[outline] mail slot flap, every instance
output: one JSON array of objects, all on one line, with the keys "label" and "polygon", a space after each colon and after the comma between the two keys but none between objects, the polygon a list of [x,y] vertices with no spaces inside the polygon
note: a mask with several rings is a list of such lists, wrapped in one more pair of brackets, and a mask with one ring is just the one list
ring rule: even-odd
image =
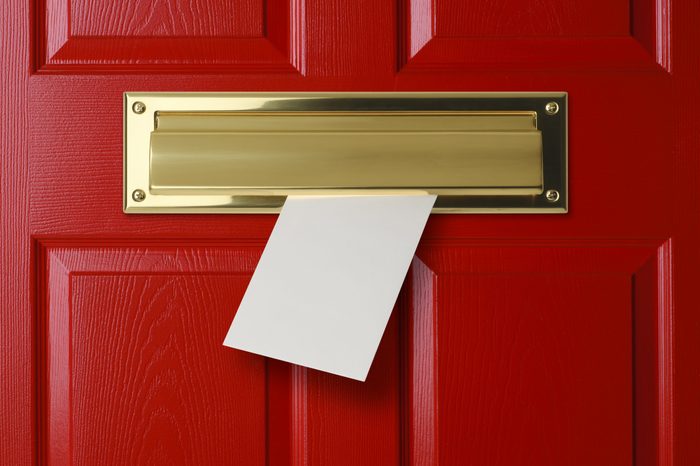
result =
[{"label": "mail slot flap", "polygon": [[288,194],[394,194],[417,191],[438,194],[434,212],[565,212],[567,201],[566,184],[566,93],[367,93],[363,94],[315,93],[260,94],[254,93],[125,93],[124,211],[142,213],[277,212]]},{"label": "mail slot flap", "polygon": [[322,189],[418,189],[440,194],[492,193],[497,194],[537,194],[542,192],[542,138],[533,113],[509,114],[465,113],[459,114],[418,114],[387,113],[363,116],[329,113],[324,114],[272,116],[261,114],[250,115],[172,114],[158,116],[156,130],[152,132],[150,149],[151,191],[155,193],[185,194],[195,192],[238,195],[285,195],[291,190],[307,192]]}]

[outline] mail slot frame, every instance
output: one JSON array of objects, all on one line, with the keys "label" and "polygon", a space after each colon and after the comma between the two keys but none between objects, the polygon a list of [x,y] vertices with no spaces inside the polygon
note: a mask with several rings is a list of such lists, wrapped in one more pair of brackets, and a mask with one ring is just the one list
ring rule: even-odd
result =
[{"label": "mail slot frame", "polygon": [[[533,112],[536,116],[537,128],[542,134],[542,154],[543,188],[541,193],[524,195],[486,194],[446,195],[440,192],[433,213],[565,213],[568,209],[567,174],[567,94],[563,92],[533,93],[132,93],[124,93],[124,213],[274,213],[279,211],[284,202],[285,196],[209,194],[205,191],[191,194],[171,194],[150,192],[150,135],[156,128],[156,118],[159,113],[195,112],[260,113],[281,114],[319,112],[359,113],[386,112]],[[395,194],[403,192],[421,192],[421,186],[414,189],[342,190],[326,189],[313,191],[319,194]]]}]

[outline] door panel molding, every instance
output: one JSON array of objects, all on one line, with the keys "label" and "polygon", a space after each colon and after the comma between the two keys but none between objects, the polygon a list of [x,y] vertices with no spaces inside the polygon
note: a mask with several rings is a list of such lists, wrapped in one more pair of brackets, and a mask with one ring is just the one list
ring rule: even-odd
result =
[{"label": "door panel molding", "polygon": [[[574,452],[584,444],[569,444],[579,436],[587,446],[596,434],[618,426],[617,435],[629,435],[628,452],[621,443],[615,455],[596,459],[626,461],[636,457],[636,465],[671,466],[673,433],[672,388],[671,240],[426,240],[421,243],[366,384],[346,384],[343,378],[221,348],[216,333],[223,332],[261,253],[265,237],[240,241],[170,239],[166,241],[58,239],[44,238],[36,242],[37,278],[37,312],[35,325],[37,442],[40,459],[64,464],[76,459],[137,460],[118,457],[118,450],[81,448],[81,435],[100,435],[100,430],[85,431],[100,414],[109,417],[116,432],[143,434],[137,419],[120,414],[121,398],[105,402],[93,387],[118,390],[134,381],[167,375],[174,359],[153,360],[119,359],[112,374],[103,369],[113,345],[115,357],[139,355],[156,341],[167,347],[168,338],[187,339],[187,328],[199,328],[197,306],[225,310],[206,313],[210,329],[172,347],[199,349],[191,357],[212,362],[204,374],[215,374],[235,358],[241,375],[254,374],[244,367],[257,364],[253,390],[246,423],[264,430],[264,441],[253,450],[235,450],[247,461],[266,461],[271,465],[328,463],[359,454],[354,460],[367,463],[366,453],[381,464],[393,464],[401,454],[411,464],[431,464],[452,459],[445,429],[456,429],[454,416],[468,408],[475,417],[461,429],[482,425],[469,435],[489,435],[480,441],[469,443],[467,451],[484,460],[484,451],[498,451],[489,441],[516,442],[508,452],[517,453],[517,438],[490,430],[503,413],[491,412],[489,421],[477,414],[489,406],[485,393],[517,400],[536,395],[550,382],[563,388],[553,399],[529,398],[539,417],[523,434],[533,451]],[[590,334],[590,347],[569,345],[566,335],[548,333],[546,322],[558,313],[556,303],[571,303],[571,310],[550,328],[559,332],[571,325],[589,326],[590,332],[576,332],[577,343]],[[555,410],[583,403],[567,397],[567,387],[588,388],[578,395],[603,403],[555,421]],[[143,416],[155,416],[165,406],[177,411],[166,398],[135,399]],[[520,310],[487,294],[505,284],[510,293],[528,293]],[[454,331],[483,326],[495,333],[484,341],[484,334],[468,332],[459,345],[440,343]],[[380,443],[360,452],[342,439],[358,436]],[[463,375],[451,384],[439,361],[452,358],[447,367],[460,367]],[[528,414],[515,404],[507,419],[514,426]],[[507,371],[516,371],[519,388],[498,382]],[[561,448],[537,448],[537,439],[551,441],[558,435]],[[205,442],[197,452],[199,458],[216,458]],[[604,412],[612,413],[607,425],[590,423]],[[481,355],[494,363],[489,370],[474,364]],[[248,398],[239,386],[236,404]],[[627,309],[628,317],[606,312]],[[512,312],[515,324],[501,319]],[[507,338],[509,327],[521,337]],[[567,428],[577,428],[577,436],[567,435]],[[178,385],[188,386],[181,372]],[[216,413],[209,413],[210,422],[216,423]],[[101,376],[99,384],[85,379]],[[530,305],[547,296],[539,307]],[[167,393],[167,382],[157,385]],[[231,299],[212,298],[219,293]],[[599,309],[587,305],[598,301]]]},{"label": "door panel molding", "polygon": [[[578,464],[600,463],[669,466],[673,464],[672,291],[671,241],[563,241],[550,245],[545,241],[426,241],[418,248],[404,292],[402,337],[405,396],[402,400],[407,426],[403,445],[410,464],[452,463],[467,454],[478,463],[530,464],[533,454],[547,452],[544,462]],[[461,367],[459,382],[441,367]],[[538,399],[549,387],[557,387],[557,391]],[[455,434],[471,441],[455,442]],[[586,406],[577,413],[577,402]],[[626,308],[629,316],[617,314]]]},{"label": "door panel molding", "polygon": [[[148,462],[150,452],[143,445],[161,445],[189,463],[271,465],[338,464],[351,458],[358,464],[396,464],[399,456],[399,429],[387,430],[386,420],[399,418],[398,326],[396,316],[390,321],[366,382],[348,385],[345,378],[223,347],[223,338],[266,242],[264,237],[254,241],[208,241],[196,245],[190,240],[151,241],[44,239],[36,241],[37,301],[34,338],[36,438],[39,464],[99,463],[104,464],[140,464]],[[367,449],[359,449],[347,438],[361,438]],[[177,442],[157,436],[168,431]]]},{"label": "door panel molding", "polygon": [[[507,8],[490,16],[491,23],[475,25],[477,32],[458,32],[441,26],[440,19],[451,18],[437,13],[448,0],[434,2],[427,0],[399,0],[399,71],[423,70],[472,69],[503,70],[569,70],[599,68],[606,69],[654,70],[660,67],[670,73],[670,0],[630,0],[629,5],[629,22],[621,10],[615,16],[622,24],[600,24],[599,18],[607,16],[593,8],[586,10],[589,4],[568,18],[571,27],[579,21],[586,23],[580,16],[590,15],[587,29],[567,30],[566,25],[557,22],[555,26],[541,25],[548,22],[548,17],[540,17],[531,24],[532,32],[506,36],[497,34],[498,27],[507,21]],[[468,14],[476,14],[467,4],[451,8],[452,24],[468,24],[475,19]],[[490,27],[495,31],[490,34],[478,31]],[[538,7],[551,6],[556,2],[539,3]],[[567,5],[566,10],[575,10],[573,5]],[[524,20],[518,17],[511,20],[515,22]],[[495,9],[498,3],[487,6]],[[561,18],[552,13],[551,18]],[[625,29],[628,33],[620,34]]]},{"label": "door panel molding", "polygon": [[[126,2],[113,3],[108,9],[97,0],[70,1],[66,0],[39,0],[34,24],[36,37],[33,60],[35,72],[68,74],[100,72],[113,73],[158,71],[174,73],[189,72],[219,73],[242,72],[268,72],[305,73],[305,33],[304,0],[274,0],[247,6],[239,2],[235,11],[219,11],[204,1],[186,7],[173,2],[137,2],[133,8]],[[243,18],[229,21],[223,18]]]}]

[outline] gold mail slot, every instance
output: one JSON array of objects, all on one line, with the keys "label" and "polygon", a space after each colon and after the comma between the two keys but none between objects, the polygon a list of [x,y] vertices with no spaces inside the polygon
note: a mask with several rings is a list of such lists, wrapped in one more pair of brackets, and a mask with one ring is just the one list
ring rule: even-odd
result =
[{"label": "gold mail slot", "polygon": [[566,212],[565,94],[428,94],[424,93],[366,94],[155,94],[125,94],[125,212],[277,212],[287,195],[370,194],[424,192],[438,194],[435,212]]}]

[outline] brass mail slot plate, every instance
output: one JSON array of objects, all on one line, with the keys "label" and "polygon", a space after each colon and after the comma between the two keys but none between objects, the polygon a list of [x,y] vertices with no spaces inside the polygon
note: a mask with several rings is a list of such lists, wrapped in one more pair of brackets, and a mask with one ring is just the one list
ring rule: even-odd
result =
[{"label": "brass mail slot plate", "polygon": [[256,93],[126,93],[125,98],[124,210],[128,213],[225,213],[278,212],[287,195],[384,194],[423,192],[438,194],[434,212],[566,212],[566,93],[323,93],[260,94]]}]

